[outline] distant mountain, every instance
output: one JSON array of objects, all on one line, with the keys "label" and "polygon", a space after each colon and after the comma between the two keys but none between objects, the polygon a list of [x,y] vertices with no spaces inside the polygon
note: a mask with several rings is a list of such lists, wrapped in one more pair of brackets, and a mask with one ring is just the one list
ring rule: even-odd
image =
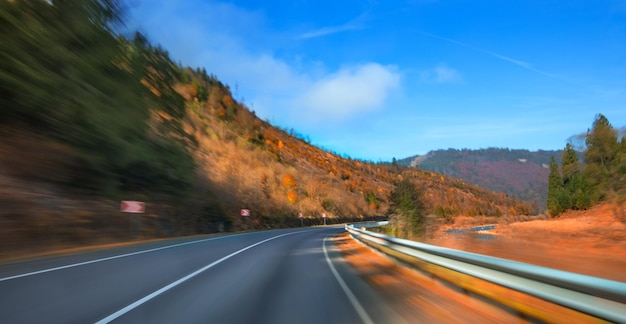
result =
[{"label": "distant mountain", "polygon": [[459,150],[453,149],[432,151],[424,155],[417,155],[396,161],[401,165],[414,167],[439,173],[449,176],[456,177],[477,185],[494,191],[512,195],[524,200],[535,202],[542,211],[546,206],[547,184],[550,158],[554,156],[559,162],[561,157],[561,151],[541,150],[537,151],[504,149],[500,148],[489,148],[487,149],[472,150],[466,149]]}]

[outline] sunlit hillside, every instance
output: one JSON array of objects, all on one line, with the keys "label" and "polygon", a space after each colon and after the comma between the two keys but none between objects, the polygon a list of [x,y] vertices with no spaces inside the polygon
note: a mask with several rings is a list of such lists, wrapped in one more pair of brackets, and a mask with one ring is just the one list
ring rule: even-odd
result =
[{"label": "sunlit hillside", "polygon": [[[202,69],[185,68],[173,62],[165,49],[151,44],[139,33],[130,40],[114,33],[110,25],[116,23],[115,11],[100,2],[88,2],[82,7],[69,3],[23,2],[1,2],[7,30],[6,39],[0,45],[3,55],[0,83],[0,230],[0,257],[14,255],[20,251],[42,251],[56,248],[211,232],[300,226],[299,213],[303,213],[303,225],[319,225],[324,213],[329,223],[381,218],[389,215],[389,196],[397,180],[408,179],[416,185],[424,200],[425,212],[447,220],[457,215],[494,216],[529,214],[536,212],[526,203],[440,174],[402,167],[391,163],[375,163],[344,158],[310,145],[305,141],[258,118],[245,106],[235,100],[228,86]],[[136,200],[146,202],[145,214],[120,213],[120,200]],[[243,207],[252,213],[246,223],[239,213]],[[45,52],[33,48],[51,48]]]},{"label": "sunlit hillside", "polygon": [[257,212],[259,222],[276,217],[290,219],[301,211],[308,217],[318,218],[323,212],[334,218],[386,215],[388,207],[388,196],[395,180],[405,177],[413,179],[425,193],[429,213],[437,211],[443,215],[480,215],[527,214],[532,212],[527,205],[469,184],[457,179],[450,179],[438,174],[387,164],[375,163],[343,158],[315,147],[259,119],[243,105],[235,102],[226,87],[217,86],[208,89],[207,101],[197,100],[191,97],[196,90],[191,85],[183,95],[188,98],[188,128],[198,140],[199,146],[195,154],[196,160],[214,187],[214,192],[231,192],[236,194],[230,196],[224,195],[220,200],[231,202],[226,206],[230,214],[236,214],[236,209],[245,206]]}]

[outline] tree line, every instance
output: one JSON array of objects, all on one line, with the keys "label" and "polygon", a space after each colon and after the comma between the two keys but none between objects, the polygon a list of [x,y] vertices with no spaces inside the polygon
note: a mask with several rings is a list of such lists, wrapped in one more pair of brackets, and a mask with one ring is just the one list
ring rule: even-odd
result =
[{"label": "tree line", "polygon": [[598,114],[585,136],[585,146],[583,153],[584,161],[579,161],[577,153],[573,146],[568,142],[563,152],[560,168],[553,155],[550,164],[550,172],[548,180],[547,209],[550,215],[554,217],[568,210],[584,210],[600,202],[623,198],[626,194],[626,137],[622,136],[618,141],[619,134],[604,115]]}]

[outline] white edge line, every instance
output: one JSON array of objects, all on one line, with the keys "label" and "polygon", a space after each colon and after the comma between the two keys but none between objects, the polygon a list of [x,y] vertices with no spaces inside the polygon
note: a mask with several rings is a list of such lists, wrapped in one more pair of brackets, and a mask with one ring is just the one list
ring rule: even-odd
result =
[{"label": "white edge line", "polygon": [[96,322],[96,324],[104,324],[112,321],[161,294],[174,287],[209,269],[222,262],[232,257],[256,246],[281,237],[311,231],[309,230],[305,231],[300,231],[283,234],[269,238],[243,248],[217,260],[206,266],[159,289],[148,295],[134,302],[112,314]]},{"label": "white edge line", "polygon": [[374,322],[367,313],[356,297],[342,278],[334,266],[328,254],[326,247],[326,241],[328,237],[327,235],[323,241],[323,251],[327,262],[331,270],[331,271],[354,308],[363,322],[369,324],[373,324]]},{"label": "white edge line", "polygon": [[162,247],[145,250],[114,256],[93,260],[72,264],[42,270],[21,274],[3,278],[0,278],[0,282],[19,278],[50,272],[64,269],[74,267],[100,262],[131,256],[175,247],[192,244],[199,243],[222,238],[229,237],[227,236],[220,236],[222,237],[217,237],[201,240],[170,245]]},{"label": "white edge line", "polygon": [[145,250],[114,256],[93,260],[72,264],[37,271],[16,275],[3,278],[0,278],[0,282],[35,275],[55,271],[89,264],[111,260],[135,255],[157,251],[181,246],[205,242],[208,241],[225,238],[242,235],[246,234],[236,234],[234,235],[228,235],[216,237],[200,240],[194,241],[175,244],[162,247]]}]

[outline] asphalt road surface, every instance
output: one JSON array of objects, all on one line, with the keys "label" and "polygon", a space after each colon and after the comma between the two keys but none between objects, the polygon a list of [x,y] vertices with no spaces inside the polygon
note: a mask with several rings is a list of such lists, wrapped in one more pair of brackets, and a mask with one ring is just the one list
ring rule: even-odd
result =
[{"label": "asphalt road surface", "polygon": [[395,323],[399,319],[389,306],[343,262],[332,241],[333,235],[344,231],[339,227],[326,227],[269,231],[169,240],[63,256],[43,258],[0,265],[0,322],[5,323],[293,323]]}]

